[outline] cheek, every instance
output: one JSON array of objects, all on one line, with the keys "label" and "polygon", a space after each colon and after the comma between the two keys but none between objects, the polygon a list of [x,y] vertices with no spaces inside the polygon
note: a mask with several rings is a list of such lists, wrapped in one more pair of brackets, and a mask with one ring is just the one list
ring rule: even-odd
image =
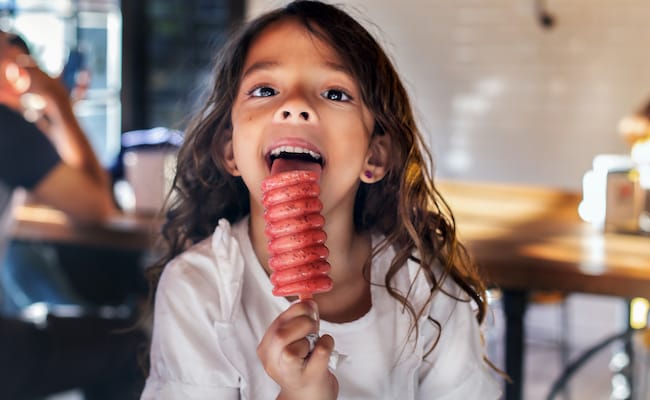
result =
[{"label": "cheek", "polygon": [[375,119],[373,115],[368,109],[364,107],[362,114],[362,120],[365,128],[368,134],[368,138],[370,138],[375,127]]},{"label": "cheek", "polygon": [[343,135],[334,141],[337,143],[334,145],[336,150],[330,155],[330,159],[338,164],[345,165],[352,173],[357,173],[365,161],[369,146],[369,136],[364,133],[362,135],[361,127],[358,123],[354,126],[348,126],[344,132],[350,132],[354,129],[358,134]]},{"label": "cheek", "polygon": [[231,121],[233,128],[237,125],[243,122],[246,114],[245,110],[243,109],[242,105],[235,102],[232,107],[230,115]]},{"label": "cheek", "polygon": [[244,159],[245,155],[246,146],[245,145],[245,139],[238,135],[234,133],[238,132],[234,130],[233,132],[232,147],[233,155],[234,159],[238,162]]},{"label": "cheek", "polygon": [[232,119],[233,130],[238,130],[241,135],[243,133],[248,135],[256,125],[260,123],[261,119],[258,114],[252,111],[240,110],[239,112],[232,114]]}]

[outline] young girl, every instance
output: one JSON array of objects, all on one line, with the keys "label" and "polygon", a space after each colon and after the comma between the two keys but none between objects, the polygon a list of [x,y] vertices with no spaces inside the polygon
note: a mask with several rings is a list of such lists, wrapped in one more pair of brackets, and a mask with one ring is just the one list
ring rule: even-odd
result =
[{"label": "young girl", "polygon": [[[418,132],[406,92],[387,56],[364,28],[340,9],[315,1],[297,1],[253,20],[225,47],[217,63],[211,97],[189,127],[179,156],[174,189],[176,193],[163,234],[170,248],[163,261],[152,270],[156,293],[150,372],[143,399],[495,399],[500,393],[483,358],[479,327],[485,312],[484,287],[456,237],[453,221],[428,174],[429,155]],[[260,182],[270,174],[271,152],[280,148],[289,153],[308,153],[321,171],[321,195],[333,289],[306,302],[272,296]],[[319,332],[320,337],[312,348],[306,336]]]}]

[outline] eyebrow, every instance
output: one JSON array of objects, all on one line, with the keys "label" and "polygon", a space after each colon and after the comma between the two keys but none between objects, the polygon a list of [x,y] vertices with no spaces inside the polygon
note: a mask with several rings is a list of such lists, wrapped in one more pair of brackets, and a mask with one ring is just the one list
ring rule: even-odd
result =
[{"label": "eyebrow", "polygon": [[[244,71],[242,75],[242,79],[251,74],[257,71],[264,70],[268,70],[276,67],[280,65],[280,63],[273,61],[260,61],[253,64]],[[325,61],[324,65],[333,70],[345,73],[351,75],[351,69],[340,63],[329,61]]]}]

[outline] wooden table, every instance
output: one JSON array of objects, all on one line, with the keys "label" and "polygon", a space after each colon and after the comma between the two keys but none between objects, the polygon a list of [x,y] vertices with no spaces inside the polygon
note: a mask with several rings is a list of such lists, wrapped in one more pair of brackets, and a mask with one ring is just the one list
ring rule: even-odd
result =
[{"label": "wooden table", "polygon": [[485,273],[489,286],[498,287],[504,291],[504,309],[506,316],[506,371],[515,382],[506,386],[506,400],[521,399],[523,386],[524,337],[523,322],[528,296],[531,291],[549,290],[619,296],[624,298],[639,297],[650,298],[650,236],[600,232],[580,219],[577,212],[581,194],[546,188],[459,182],[443,182],[440,186],[441,192],[453,211],[457,221],[459,234]]},{"label": "wooden table", "polygon": [[35,243],[46,244],[54,250],[72,285],[76,287],[80,296],[95,304],[116,305],[133,296],[146,296],[147,291],[144,270],[158,255],[160,219],[150,215],[127,214],[114,217],[104,224],[91,226],[82,226],[74,224],[60,211],[46,207],[33,205],[19,207],[13,210],[14,222],[10,235],[15,244]]},{"label": "wooden table", "polygon": [[113,218],[105,224],[97,226],[81,226],[73,224],[61,211],[46,207],[35,205],[19,206],[15,211],[16,222],[11,234],[12,239],[20,240],[95,246],[128,250],[148,250],[154,245],[161,224],[160,219],[150,215],[124,214]]}]

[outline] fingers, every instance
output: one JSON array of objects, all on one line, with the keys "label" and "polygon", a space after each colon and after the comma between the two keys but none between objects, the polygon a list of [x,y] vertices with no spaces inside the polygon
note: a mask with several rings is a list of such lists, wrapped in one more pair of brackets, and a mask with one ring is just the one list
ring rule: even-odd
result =
[{"label": "fingers", "polygon": [[285,312],[281,314],[281,318],[288,319],[293,316],[302,315],[306,315],[312,319],[318,321],[319,317],[318,306],[315,301],[311,300],[301,300],[303,301],[298,301],[292,304]]},{"label": "fingers", "polygon": [[[317,305],[313,300],[305,300],[293,304],[273,321],[259,344],[257,351],[266,373],[282,388],[282,393],[292,398],[323,398],[335,398],[338,391],[338,382],[328,368],[329,359],[334,347],[334,340],[328,334],[318,338],[319,324]],[[311,333],[314,337],[311,344],[308,337]]]},{"label": "fingers", "polygon": [[278,362],[284,362],[296,368],[302,368],[302,361],[309,352],[309,344],[305,338],[309,333],[317,333],[319,329],[318,313],[316,304],[312,301],[302,301],[292,305],[275,319],[268,329],[257,349],[258,354],[264,365],[273,365]]},{"label": "fingers", "polygon": [[13,90],[17,93],[23,93],[27,92],[31,85],[31,78],[28,72],[24,69],[20,67],[17,63],[12,62],[6,64],[4,73],[5,75],[4,77],[11,86]]},{"label": "fingers", "polygon": [[306,350],[303,359],[309,351],[309,342],[305,337],[310,334],[318,333],[319,323],[308,316],[301,315],[284,322],[278,327],[277,334],[277,338],[278,342],[284,344],[285,347],[292,345],[301,349],[305,346]]},{"label": "fingers", "polygon": [[282,360],[286,363],[296,365],[303,364],[306,359],[310,354],[311,350],[311,345],[306,337],[291,343],[285,347],[281,354]]},{"label": "fingers", "polygon": [[318,333],[319,325],[319,319],[317,306],[315,302],[311,300],[295,302],[284,312],[279,315],[273,322],[267,331],[275,331],[279,335],[281,340],[285,340],[288,343],[304,337],[309,333]]},{"label": "fingers", "polygon": [[28,68],[37,67],[37,65],[33,58],[30,55],[26,54],[18,54],[15,58],[15,63],[19,66],[23,68]]},{"label": "fingers", "polygon": [[41,70],[38,67],[30,56],[25,54],[17,54],[13,61],[7,62],[5,69],[5,79],[12,87],[15,92],[20,94],[33,91],[35,85],[37,87],[41,85],[40,82],[48,79],[47,75]]},{"label": "fingers", "polygon": [[334,348],[334,339],[329,335],[325,334],[319,338],[314,347],[305,368],[305,375],[327,373],[327,365],[328,365],[330,356]]}]

